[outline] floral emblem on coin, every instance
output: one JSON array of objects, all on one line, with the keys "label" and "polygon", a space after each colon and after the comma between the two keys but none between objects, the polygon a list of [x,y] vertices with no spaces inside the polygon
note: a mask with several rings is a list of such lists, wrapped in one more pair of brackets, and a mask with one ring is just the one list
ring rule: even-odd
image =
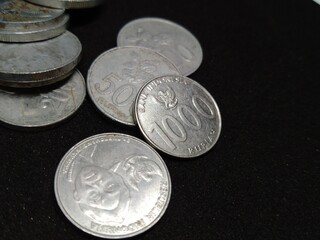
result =
[{"label": "floral emblem on coin", "polygon": [[147,157],[142,155],[137,155],[133,156],[130,156],[123,160],[115,163],[109,169],[102,166],[97,166],[92,159],[82,156],[87,164],[78,172],[74,182],[74,188],[73,197],[78,204],[80,209],[85,215],[98,222],[103,224],[108,223],[122,223],[126,217],[133,199],[132,198],[133,192],[140,192],[140,184],[151,182],[155,176],[163,177],[163,173],[158,165]]},{"label": "floral emblem on coin", "polygon": [[178,100],[175,96],[175,91],[174,93],[173,89],[168,86],[167,85],[167,90],[165,92],[161,91],[159,91],[157,97],[155,98],[160,104],[164,106],[166,110],[170,110],[175,108],[178,102]]},{"label": "floral emblem on coin", "polygon": [[122,75],[125,79],[131,83],[139,83],[154,77],[154,72],[156,72],[157,68],[157,67],[160,63],[158,61],[154,60],[141,60],[139,55],[135,52],[131,54],[134,56],[132,57],[134,57],[132,61],[125,62],[124,64],[124,68],[122,71]]}]

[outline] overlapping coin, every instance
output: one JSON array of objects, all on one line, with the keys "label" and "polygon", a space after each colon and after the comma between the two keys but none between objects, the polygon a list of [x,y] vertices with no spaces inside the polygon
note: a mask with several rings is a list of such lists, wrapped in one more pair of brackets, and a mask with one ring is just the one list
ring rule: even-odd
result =
[{"label": "overlapping coin", "polygon": [[138,46],[150,48],[162,54],[172,61],[182,75],[187,76],[194,72],[201,64],[203,55],[201,47],[198,41],[188,30],[173,22],[158,18],[140,18],[132,21],[126,24],[120,31],[118,35],[117,42],[118,46]]},{"label": "overlapping coin", "polygon": [[49,39],[57,36],[66,31],[67,24],[70,16],[65,13],[64,9],[53,9],[39,6],[20,0],[0,0],[0,41],[9,42],[30,42]]},{"label": "overlapping coin", "polygon": [[106,133],[90,137],[80,142],[70,149],[62,159],[57,169],[55,177],[55,192],[58,203],[65,216],[76,226],[82,230],[93,235],[105,238],[121,238],[134,236],[145,231],[154,225],[164,213],[168,205],[171,193],[171,183],[169,174],[166,166],[159,154],[149,146],[137,138],[127,135],[116,133]]},{"label": "overlapping coin", "polygon": [[217,104],[209,92],[198,83],[189,78],[181,76],[167,76],[154,79],[144,85],[138,94],[135,105],[135,114],[138,125],[141,131],[149,143],[156,148],[170,155],[183,158],[188,158],[200,156],[210,150],[217,141],[221,130],[221,116]]},{"label": "overlapping coin", "polygon": [[81,57],[82,47],[78,37],[67,31],[59,36],[46,41],[26,43],[0,43],[0,85],[10,87],[28,88],[48,85],[63,79],[72,74]]},{"label": "overlapping coin", "polygon": [[83,78],[80,72],[76,70],[69,78],[62,82],[45,88],[29,89],[25,90],[9,89],[11,90],[0,88],[0,120],[7,124],[18,127],[47,127],[62,121],[66,119],[76,112],[84,100],[86,92],[85,83]]},{"label": "overlapping coin", "polygon": [[27,1],[44,6],[55,8],[64,8],[68,9],[85,8],[89,8],[97,6],[103,3],[105,1],[103,0],[27,0]]},{"label": "overlapping coin", "polygon": [[118,47],[105,52],[98,57],[92,64],[88,72],[87,84],[88,92],[93,102],[102,113],[114,120],[129,125],[135,125],[133,117],[133,106],[136,95],[139,90],[144,83],[156,77],[169,74],[179,75],[178,71],[170,61],[158,53],[150,49],[138,47]]}]

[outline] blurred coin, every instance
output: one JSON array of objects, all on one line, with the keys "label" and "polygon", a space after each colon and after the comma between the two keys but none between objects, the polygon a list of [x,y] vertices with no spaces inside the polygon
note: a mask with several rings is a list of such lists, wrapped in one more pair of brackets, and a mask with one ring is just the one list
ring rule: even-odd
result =
[{"label": "blurred coin", "polygon": [[79,8],[89,8],[97,6],[103,3],[105,1],[103,0],[27,0],[27,1],[40,5],[55,8],[64,8],[68,9]]},{"label": "blurred coin", "polygon": [[93,102],[102,113],[114,120],[129,125],[135,125],[133,117],[133,106],[136,95],[142,85],[153,78],[165,75],[179,75],[178,71],[170,61],[158,53],[150,49],[135,47],[121,47],[112,49],[103,53],[93,62],[88,72],[87,84],[88,92]]},{"label": "blurred coin", "polygon": [[84,80],[80,72],[76,70],[66,81],[44,88],[30,89],[25,89],[19,90],[15,89],[11,90],[0,88],[0,120],[7,124],[19,127],[45,127],[62,121],[66,119],[74,113],[75,113],[82,103],[85,97],[86,91]]},{"label": "blurred coin", "polygon": [[66,31],[66,27],[69,19],[69,16],[65,14],[63,9],[53,9],[39,6],[20,0],[0,0],[0,41],[11,42],[30,42],[49,39],[57,36]]},{"label": "blurred coin", "polygon": [[126,24],[119,32],[117,42],[118,46],[139,46],[153,49],[161,53],[173,62],[181,74],[185,76],[189,75],[195,71],[200,65],[202,61],[202,50],[199,42],[188,30],[177,24],[167,20],[156,18],[143,18],[134,20]]},{"label": "blurred coin", "polygon": [[163,215],[168,205],[171,193],[171,180],[165,163],[157,152],[144,142],[132,136],[116,133],[104,133],[87,138],[70,149],[62,159],[57,169],[55,177],[55,193],[59,206],[67,218],[76,226],[87,233],[104,238],[122,238],[134,236],[145,231],[154,225]]},{"label": "blurred coin", "polygon": [[5,86],[27,88],[47,85],[58,81],[68,76],[76,66],[80,60],[82,48],[81,44],[77,37],[69,32],[67,31],[59,36],[45,41],[30,43],[0,43],[0,85]]},{"label": "blurred coin", "polygon": [[218,107],[210,93],[199,84],[189,78],[180,76],[165,76],[150,81],[143,86],[137,96],[135,106],[136,119],[139,127],[148,142],[156,148],[170,155],[183,158],[188,158],[200,156],[210,150],[217,141],[221,130],[221,119]]}]

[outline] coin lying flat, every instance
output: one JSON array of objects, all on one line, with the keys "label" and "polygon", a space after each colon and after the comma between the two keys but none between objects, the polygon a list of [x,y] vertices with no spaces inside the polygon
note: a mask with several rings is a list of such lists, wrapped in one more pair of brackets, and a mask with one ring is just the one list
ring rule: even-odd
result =
[{"label": "coin lying flat", "polygon": [[188,30],[177,24],[163,19],[155,18],[142,18],[140,19],[134,20],[126,24],[120,31],[118,35],[117,42],[118,46],[140,46],[154,49],[162,54],[172,61],[181,73],[182,75],[187,76],[194,72],[200,65],[202,61],[202,50],[199,42]]},{"label": "coin lying flat", "polygon": [[0,85],[5,86],[26,88],[47,85],[58,81],[72,72],[80,60],[82,48],[79,39],[70,32],[67,31],[59,36],[45,41],[30,43],[0,43]]},{"label": "coin lying flat", "polygon": [[105,238],[121,238],[134,236],[145,231],[154,225],[164,213],[168,205],[171,193],[171,180],[165,163],[157,152],[144,142],[132,136],[115,133],[106,133],[90,137],[80,142],[70,149],[62,159],[57,169],[55,177],[55,194],[61,210],[72,223],[82,230],[93,235]]},{"label": "coin lying flat", "polygon": [[52,9],[36,5],[20,0],[0,0],[0,41],[9,42],[30,42],[49,39],[57,36],[66,31],[66,27],[69,19],[69,16],[65,14],[63,9]]},{"label": "coin lying flat", "polygon": [[46,88],[41,88],[29,90],[22,90],[10,91],[7,89],[0,88],[0,120],[11,125],[21,127],[42,127],[49,126],[62,121],[66,119],[74,113],[75,113],[82,103],[85,97],[86,91],[84,80],[80,72],[76,70],[71,77],[60,83]]},{"label": "coin lying flat", "polygon": [[149,143],[160,150],[170,155],[183,158],[188,158],[200,156],[210,150],[217,141],[221,130],[221,119],[218,107],[210,93],[199,84],[189,78],[180,76],[165,76],[150,81],[143,86],[137,96],[135,107],[136,120],[141,131]]},{"label": "coin lying flat", "polygon": [[27,0],[27,1],[44,6],[55,8],[64,8],[68,9],[79,8],[89,8],[97,6],[103,3],[105,1],[103,0]]},{"label": "coin lying flat", "polygon": [[137,93],[142,85],[149,80],[164,75],[179,75],[178,71],[170,61],[158,53],[150,49],[135,47],[123,47],[119,48],[115,48],[101,54],[92,64],[88,72],[87,84],[88,92],[93,102],[102,113],[114,120],[129,125],[135,125],[133,117],[133,104]]}]

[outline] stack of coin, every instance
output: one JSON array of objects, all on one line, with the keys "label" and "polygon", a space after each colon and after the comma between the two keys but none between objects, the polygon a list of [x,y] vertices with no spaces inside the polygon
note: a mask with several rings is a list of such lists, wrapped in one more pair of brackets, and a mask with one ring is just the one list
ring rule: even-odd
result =
[{"label": "stack of coin", "polygon": [[196,71],[202,61],[202,50],[199,42],[187,29],[173,22],[157,18],[141,18],[128,23],[120,30],[117,40],[118,47],[109,50],[100,55],[93,63],[88,71],[87,84],[88,92],[93,102],[102,113],[114,120],[127,125],[138,125],[145,139],[154,147],[172,156],[184,158],[197,157],[211,149],[219,137],[221,129],[221,116],[217,105],[210,93],[199,84],[186,76]]},{"label": "stack of coin", "polygon": [[70,32],[66,30],[68,25],[69,17],[64,8],[50,8],[45,6],[56,7],[68,6],[68,8],[92,7],[102,2],[93,0],[88,1],[29,1],[43,5],[38,5],[20,0],[0,0],[0,87],[0,103],[1,120],[8,124],[20,127],[37,127],[48,126],[61,121],[72,115],[79,107],[84,100],[86,91],[83,77],[76,67],[81,58],[82,46],[78,38]]}]

